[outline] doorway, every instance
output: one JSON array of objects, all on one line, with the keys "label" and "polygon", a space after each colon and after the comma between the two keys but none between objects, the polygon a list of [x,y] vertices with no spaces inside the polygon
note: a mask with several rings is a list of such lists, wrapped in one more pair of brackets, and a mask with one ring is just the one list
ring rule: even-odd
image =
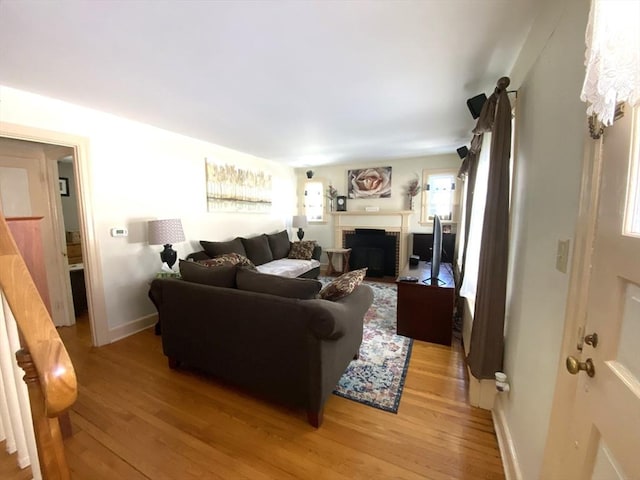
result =
[{"label": "doorway", "polygon": [[66,249],[66,255],[69,271],[74,320],[86,318],[85,314],[87,310],[86,287],[80,226],[78,211],[78,203],[75,177],[74,158],[72,152],[57,159],[58,177],[61,189],[60,197],[61,201],[61,217]]},{"label": "doorway", "polygon": [[50,158],[55,161],[46,162],[43,167],[45,183],[44,188],[48,190],[50,199],[46,213],[55,229],[55,234],[52,233],[52,242],[57,248],[47,259],[47,267],[56,277],[61,285],[68,285],[66,301],[60,300],[61,304],[66,306],[67,310],[73,312],[71,289],[66,252],[66,241],[61,203],[60,186],[57,160],[65,155],[58,149],[66,147],[73,157],[74,183],[69,185],[77,194],[78,225],[79,229],[86,291],[87,310],[93,346],[98,346],[110,343],[104,296],[100,294],[103,290],[101,263],[96,246],[94,222],[92,214],[91,183],[90,167],[88,157],[88,142],[86,138],[63,133],[0,122],[0,139],[19,140],[44,145],[51,154]]}]

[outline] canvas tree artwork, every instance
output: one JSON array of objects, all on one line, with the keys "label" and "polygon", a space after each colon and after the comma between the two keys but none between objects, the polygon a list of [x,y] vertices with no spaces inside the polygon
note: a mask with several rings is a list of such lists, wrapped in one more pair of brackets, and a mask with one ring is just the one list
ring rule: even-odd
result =
[{"label": "canvas tree artwork", "polygon": [[232,212],[269,213],[272,205],[272,176],[264,172],[238,168],[232,165],[220,165],[206,158],[206,180],[207,208],[209,212]]},{"label": "canvas tree artwork", "polygon": [[371,168],[348,170],[348,177],[347,181],[349,198],[357,199],[360,198],[391,198],[392,167],[377,167]]}]

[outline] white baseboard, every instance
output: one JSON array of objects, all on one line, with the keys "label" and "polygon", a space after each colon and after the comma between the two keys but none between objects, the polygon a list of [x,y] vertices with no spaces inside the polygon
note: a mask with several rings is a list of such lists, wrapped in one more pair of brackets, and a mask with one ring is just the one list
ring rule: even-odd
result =
[{"label": "white baseboard", "polygon": [[502,393],[496,397],[492,414],[493,422],[501,455],[506,480],[522,480],[522,473],[518,461],[515,447],[504,412]]},{"label": "white baseboard", "polygon": [[157,321],[157,314],[150,314],[150,315],[134,320],[109,330],[109,342],[112,343],[127,337],[155,325]]}]

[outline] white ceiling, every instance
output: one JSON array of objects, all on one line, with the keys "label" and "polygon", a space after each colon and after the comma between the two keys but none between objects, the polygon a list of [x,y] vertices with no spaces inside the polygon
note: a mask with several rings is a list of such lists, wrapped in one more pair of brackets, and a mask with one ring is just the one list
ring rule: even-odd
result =
[{"label": "white ceiling", "polygon": [[0,84],[68,101],[126,117],[262,157],[297,166],[412,157],[453,151],[469,141],[474,122],[466,106],[466,99],[482,92],[490,94],[498,78],[509,73],[536,14],[535,0],[309,1],[150,1],[36,1],[0,0]]}]

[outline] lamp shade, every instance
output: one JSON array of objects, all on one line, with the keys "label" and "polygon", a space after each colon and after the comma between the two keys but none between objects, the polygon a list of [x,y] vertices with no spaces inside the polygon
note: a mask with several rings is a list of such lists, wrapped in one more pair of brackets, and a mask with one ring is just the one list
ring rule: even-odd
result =
[{"label": "lamp shade", "polygon": [[185,237],[180,219],[163,219],[159,220],[153,220],[148,222],[148,241],[150,245],[161,245],[172,244],[184,241]]},{"label": "lamp shade", "polygon": [[296,227],[298,228],[305,227],[308,225],[307,218],[305,215],[295,215],[297,216],[293,216],[292,223],[292,227]]}]

